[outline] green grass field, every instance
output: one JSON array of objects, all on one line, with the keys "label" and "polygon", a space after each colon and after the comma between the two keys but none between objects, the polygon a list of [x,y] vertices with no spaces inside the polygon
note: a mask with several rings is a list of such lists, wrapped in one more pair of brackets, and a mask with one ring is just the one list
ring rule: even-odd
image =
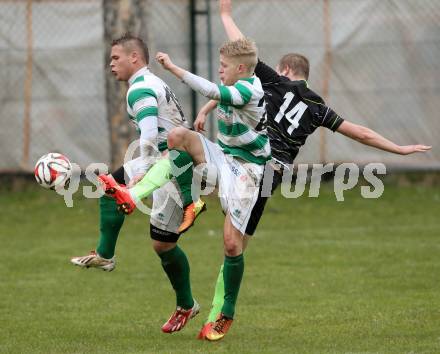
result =
[{"label": "green grass field", "polygon": [[76,195],[73,208],[67,208],[59,195],[35,186],[28,187],[22,192],[1,191],[0,306],[0,353],[325,353],[440,353],[440,190],[436,187],[404,187],[386,186],[384,195],[378,200],[362,199],[358,188],[345,194],[345,202],[336,202],[331,183],[322,187],[319,198],[284,199],[278,195],[270,201],[256,236],[246,252],[246,267],[234,323],[226,339],[215,344],[194,339],[208,313],[215,279],[222,260],[222,216],[216,199],[208,199],[209,209],[193,229],[182,238],[180,243],[190,259],[194,295],[202,306],[202,311],[182,332],[171,335],[162,334],[160,328],[175,306],[174,294],[151,247],[148,232],[148,217],[139,213],[127,219],[119,239],[116,271],[109,273],[93,269],[85,270],[72,266],[68,257],[84,254],[95,247],[97,239],[98,202]]}]

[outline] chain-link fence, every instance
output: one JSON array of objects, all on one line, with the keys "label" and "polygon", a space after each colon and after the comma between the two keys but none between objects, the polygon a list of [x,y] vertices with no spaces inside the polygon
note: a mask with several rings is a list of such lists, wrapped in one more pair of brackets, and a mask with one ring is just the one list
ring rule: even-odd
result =
[{"label": "chain-link fence", "polygon": [[108,161],[110,156],[109,131],[107,125],[105,100],[102,11],[101,1],[71,1],[67,2],[53,1],[0,1],[0,93],[1,147],[0,170],[29,170],[41,155],[50,151],[58,151],[63,152],[84,164],[94,161]]},{"label": "chain-link fence", "polygon": [[[104,162],[116,166],[121,162],[127,145],[135,136],[125,113],[125,85],[116,82],[107,72],[110,40],[128,30],[145,38],[153,55],[158,50],[168,52],[176,63],[186,68],[196,68],[199,74],[217,81],[217,49],[226,38],[218,15],[217,0],[125,0],[111,1],[89,0],[0,0],[0,171],[30,171],[39,156],[50,151],[60,151],[84,167],[91,162]],[[440,153],[435,140],[440,134],[438,115],[440,107],[440,2],[436,0],[270,0],[234,0],[234,18],[244,33],[254,38],[259,46],[261,59],[273,67],[282,55],[289,52],[304,53],[311,61],[309,86],[323,96],[329,105],[344,118],[370,127],[399,144],[425,143],[435,145],[429,154],[402,157],[367,148],[336,134],[321,131],[312,136],[297,158],[300,162],[341,161],[369,162],[373,161],[404,168],[440,169]],[[179,98],[190,121],[194,118],[193,105],[200,107],[206,100],[199,96],[196,103],[190,90],[152,62],[151,69],[167,81]],[[209,130],[214,138],[215,122]]]}]

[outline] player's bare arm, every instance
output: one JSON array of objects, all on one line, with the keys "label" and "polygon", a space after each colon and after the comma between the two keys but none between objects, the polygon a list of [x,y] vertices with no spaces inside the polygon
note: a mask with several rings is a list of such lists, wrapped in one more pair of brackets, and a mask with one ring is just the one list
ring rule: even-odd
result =
[{"label": "player's bare arm", "polygon": [[389,152],[402,155],[406,155],[411,154],[417,152],[425,152],[430,150],[431,146],[422,145],[418,144],[414,145],[406,145],[404,146],[398,145],[391,141],[385,138],[376,132],[369,128],[346,121],[345,121],[338,127],[337,131],[342,134],[363,144],[367,145]]},{"label": "player's bare arm", "polygon": [[220,13],[221,19],[228,37],[231,40],[236,40],[244,37],[243,33],[240,30],[235,23],[232,17],[232,0],[220,0]]},{"label": "player's bare arm", "polygon": [[218,103],[218,101],[214,100],[210,100],[201,108],[198,114],[194,123],[194,130],[198,132],[205,131],[204,128],[207,117],[216,107]]}]

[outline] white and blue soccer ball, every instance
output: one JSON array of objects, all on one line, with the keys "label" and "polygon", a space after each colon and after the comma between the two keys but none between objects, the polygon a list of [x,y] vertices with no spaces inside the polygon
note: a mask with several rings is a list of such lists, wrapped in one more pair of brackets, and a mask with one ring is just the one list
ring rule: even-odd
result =
[{"label": "white and blue soccer ball", "polygon": [[53,189],[68,187],[70,180],[72,172],[72,167],[70,162],[68,158],[62,154],[58,153],[49,153],[42,156],[37,162],[35,166],[34,172],[35,178],[38,184],[45,188],[49,189]]}]

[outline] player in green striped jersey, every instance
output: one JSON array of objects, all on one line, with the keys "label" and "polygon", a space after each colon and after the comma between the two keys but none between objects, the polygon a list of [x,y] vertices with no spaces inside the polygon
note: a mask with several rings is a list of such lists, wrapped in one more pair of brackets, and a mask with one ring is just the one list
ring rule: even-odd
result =
[{"label": "player in green striped jersey", "polygon": [[[128,34],[112,42],[110,67],[117,80],[127,82],[129,86],[126,98],[128,115],[138,129],[140,136],[139,143],[140,157],[129,161],[110,175],[103,177],[105,181],[113,181],[117,187],[122,184],[134,185],[161,155],[165,155],[167,150],[167,135],[172,128],[185,125],[185,120],[181,108],[176,98],[166,83],[148,70],[149,55],[147,47],[141,39]],[[176,245],[180,234],[178,230],[182,217],[181,198],[176,188],[169,190],[165,187],[155,191],[153,198],[153,208],[150,218],[150,233],[154,249],[161,260],[162,265],[176,293],[176,310],[172,316],[180,318],[181,313],[187,314],[186,320],[198,314],[199,306],[192,296],[189,280],[190,269],[185,253]],[[124,220],[124,215],[118,212],[116,201],[105,194],[100,200],[100,236],[97,248],[86,256],[71,258],[72,263],[84,268],[95,267],[111,272],[115,266],[114,256],[117,239]],[[181,323],[176,327],[168,320],[162,328],[163,332],[172,332],[181,329],[186,323]],[[169,163],[167,158],[161,158],[159,162]]]},{"label": "player in green striped jersey", "polygon": [[[219,73],[222,84],[218,85],[193,74],[173,64],[168,55],[160,52],[155,58],[168,70],[193,89],[205,96],[219,102],[217,114],[219,132],[217,144],[212,143],[200,134],[181,127],[173,129],[168,136],[168,145],[171,151],[175,150],[184,163],[199,165],[206,164],[208,168],[215,168],[218,176],[219,192],[222,207],[226,215],[224,225],[224,285],[225,295],[222,310],[210,332],[205,337],[212,341],[222,339],[229,329],[233,320],[237,298],[244,270],[243,246],[243,238],[250,217],[250,213],[258,197],[258,191],[265,163],[270,159],[270,145],[266,134],[263,98],[264,94],[260,80],[253,74],[257,61],[257,49],[254,42],[245,38],[227,42],[220,48],[220,64]],[[178,175],[176,179],[181,189],[192,184],[192,169],[187,169],[191,173]]]}]

